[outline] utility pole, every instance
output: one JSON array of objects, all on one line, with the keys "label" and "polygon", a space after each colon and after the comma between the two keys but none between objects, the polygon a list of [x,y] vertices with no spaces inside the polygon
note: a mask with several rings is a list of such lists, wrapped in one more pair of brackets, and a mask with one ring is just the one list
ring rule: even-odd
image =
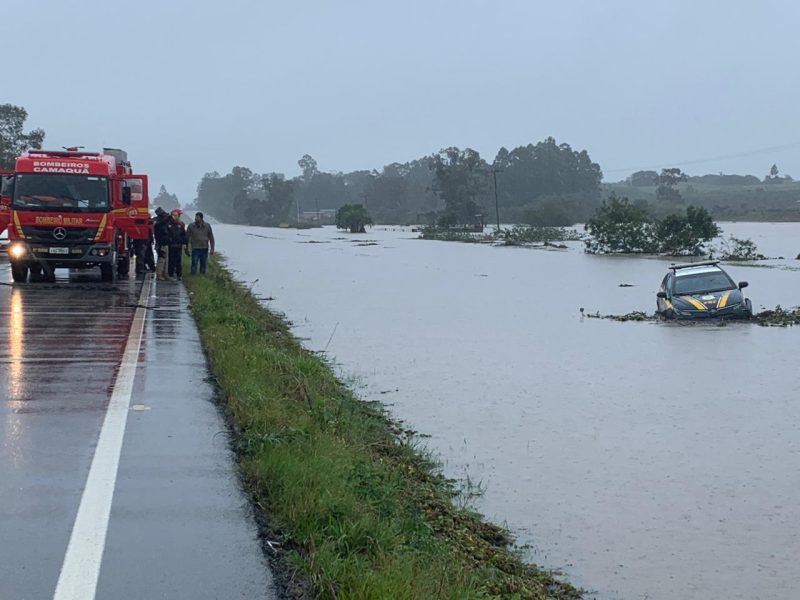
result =
[{"label": "utility pole", "polygon": [[503,172],[503,169],[493,168],[489,171],[493,174],[494,192],[496,208],[497,229],[498,233],[500,229],[499,203],[498,201],[497,182],[497,173]]}]

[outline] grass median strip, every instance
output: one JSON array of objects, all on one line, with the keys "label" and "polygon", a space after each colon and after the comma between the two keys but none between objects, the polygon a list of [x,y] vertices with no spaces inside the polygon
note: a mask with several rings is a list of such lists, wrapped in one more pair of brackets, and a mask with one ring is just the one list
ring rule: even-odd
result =
[{"label": "grass median strip", "polygon": [[310,594],[315,598],[458,599],[484,598],[553,599],[563,600],[581,598],[577,590],[543,570],[523,562],[509,544],[508,533],[469,510],[455,506],[455,485],[443,477],[435,461],[403,435],[402,428],[388,417],[380,404],[361,401],[343,384],[323,358],[301,346],[282,317],[268,310],[214,257],[205,276],[184,278],[211,369],[233,428],[234,444],[249,493],[275,530],[281,533],[288,563],[308,582]]}]

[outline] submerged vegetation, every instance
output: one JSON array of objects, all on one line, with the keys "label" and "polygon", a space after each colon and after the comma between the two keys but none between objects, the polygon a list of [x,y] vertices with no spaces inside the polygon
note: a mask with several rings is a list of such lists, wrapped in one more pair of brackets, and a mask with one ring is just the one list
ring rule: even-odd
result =
[{"label": "submerged vegetation", "polygon": [[745,262],[750,261],[766,260],[768,258],[759,252],[754,242],[749,239],[742,239],[731,236],[722,240],[717,248],[713,249],[710,256],[720,260]]},{"label": "submerged vegetation", "polygon": [[[779,305],[775,309],[763,311],[754,315],[747,321],[737,320],[737,322],[750,322],[761,326],[780,327],[786,327],[800,324],[800,307],[792,309],[784,309]],[[664,319],[656,313],[648,313],[641,311],[635,311],[621,315],[594,313],[584,313],[584,309],[581,309],[581,313],[588,318],[610,320],[622,322],[633,321],[660,321]],[[717,319],[698,319],[696,320],[673,321],[674,323],[683,325],[709,323],[725,324],[727,320]]]},{"label": "submerged vegetation", "polygon": [[590,236],[585,243],[587,252],[595,254],[620,253],[660,253],[675,256],[698,256],[705,252],[704,244],[718,236],[721,230],[713,221],[710,214],[703,208],[688,206],[683,214],[670,214],[661,219],[654,219],[641,204],[630,203],[628,199],[613,196],[604,202],[584,227]]},{"label": "submerged vegetation", "polygon": [[455,483],[444,478],[434,460],[414,443],[411,433],[389,418],[380,404],[361,401],[337,379],[328,363],[321,356],[303,348],[282,318],[268,310],[213,257],[206,277],[186,277],[192,305],[220,398],[232,426],[233,442],[249,494],[266,516],[268,534],[283,546],[287,563],[309,584],[312,598],[440,598],[461,599],[498,598],[539,600],[580,598],[578,590],[524,561],[509,546],[508,533],[468,509],[455,505]]},{"label": "submerged vegetation", "polygon": [[336,213],[336,225],[338,229],[346,229],[353,233],[361,233],[365,232],[365,225],[373,225],[373,220],[363,205],[358,204],[352,205],[348,204],[339,208]]},{"label": "submerged vegetation", "polygon": [[577,241],[584,238],[577,230],[560,227],[550,227],[522,226],[518,225],[510,228],[503,228],[486,232],[481,231],[477,232],[468,230],[445,227],[430,226],[422,228],[420,238],[428,240],[449,241],[454,241],[470,243],[482,243],[509,246],[531,246],[535,245],[548,246],[555,246],[554,242]]}]

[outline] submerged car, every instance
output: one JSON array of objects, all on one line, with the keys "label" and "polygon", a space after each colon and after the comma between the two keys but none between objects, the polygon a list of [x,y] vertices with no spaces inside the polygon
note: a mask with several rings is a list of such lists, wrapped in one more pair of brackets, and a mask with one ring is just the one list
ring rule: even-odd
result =
[{"label": "submerged car", "polygon": [[752,305],[749,299],[745,299],[742,289],[748,286],[747,281],[736,283],[719,265],[717,261],[670,266],[670,272],[665,276],[657,295],[657,313],[666,319],[696,319],[700,318],[739,319],[749,319],[752,315]]}]

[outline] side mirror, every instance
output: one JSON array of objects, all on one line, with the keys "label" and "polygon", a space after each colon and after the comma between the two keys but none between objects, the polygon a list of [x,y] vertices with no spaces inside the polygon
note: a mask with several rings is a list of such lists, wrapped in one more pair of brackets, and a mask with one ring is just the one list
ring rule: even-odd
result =
[{"label": "side mirror", "polygon": [[666,292],[662,291],[658,291],[660,292],[657,292],[657,298],[666,299],[667,297],[667,296]]},{"label": "side mirror", "polygon": [[746,287],[748,287],[749,283],[746,281],[742,281],[738,283],[738,287],[740,290]]},{"label": "side mirror", "polygon": [[122,202],[126,205],[130,205],[132,200],[132,192],[131,188],[126,186],[122,188]]}]

